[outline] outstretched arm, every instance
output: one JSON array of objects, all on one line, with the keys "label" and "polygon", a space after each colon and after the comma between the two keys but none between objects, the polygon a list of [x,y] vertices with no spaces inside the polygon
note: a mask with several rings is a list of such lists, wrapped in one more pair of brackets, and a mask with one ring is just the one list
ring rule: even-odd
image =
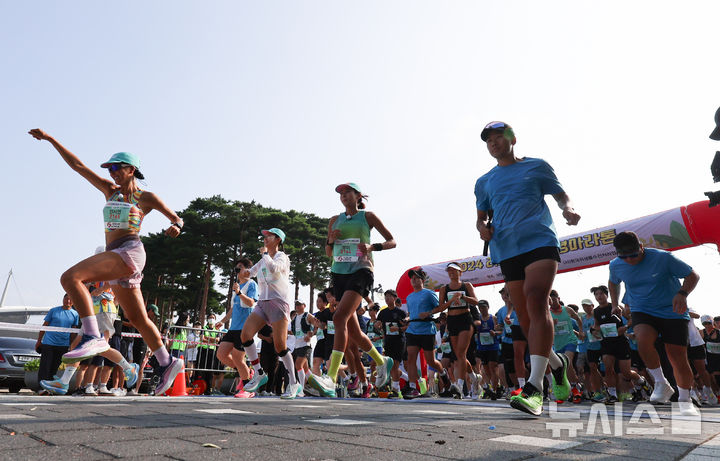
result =
[{"label": "outstretched arm", "polygon": [[106,198],[110,196],[114,190],[118,188],[113,182],[100,176],[83,164],[80,159],[58,142],[51,136],[39,129],[32,129],[28,133],[38,140],[45,140],[51,143],[55,149],[59,152],[64,161],[75,171],[91,183],[95,187],[103,193]]},{"label": "outstretched arm", "polygon": [[180,233],[181,229],[184,224],[183,220],[159,198],[156,194],[149,192],[144,192],[141,197],[141,207],[146,215],[155,208],[170,220],[171,224],[165,232],[165,234],[171,237],[177,237]]}]

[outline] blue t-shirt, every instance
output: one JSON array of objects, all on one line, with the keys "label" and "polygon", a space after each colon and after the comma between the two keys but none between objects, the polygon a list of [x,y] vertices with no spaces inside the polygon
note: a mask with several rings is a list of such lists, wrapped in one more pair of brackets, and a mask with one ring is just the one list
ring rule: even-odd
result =
[{"label": "blue t-shirt", "polygon": [[410,293],[407,297],[407,305],[410,321],[406,333],[417,335],[435,335],[436,331],[435,325],[430,316],[426,321],[413,321],[419,318],[420,312],[429,312],[439,305],[439,299],[437,293],[425,288],[417,292]]},{"label": "blue t-shirt", "polygon": [[[60,305],[49,310],[44,319],[51,326],[69,328],[78,326],[80,321],[79,314],[73,308],[65,309]],[[42,344],[54,346],[70,346],[70,333],[46,331],[43,336]]]},{"label": "blue t-shirt", "polygon": [[[253,309],[254,308],[243,304],[239,296],[236,293],[233,297],[233,307],[231,320],[231,324],[229,330],[237,331],[238,330],[242,330],[243,326]],[[240,285],[240,290],[245,293],[246,296],[253,299],[257,302],[259,298],[257,287],[257,283],[252,279]],[[243,288],[247,285],[247,289]]]},{"label": "blue t-shirt", "polygon": [[[510,325],[507,325],[504,320],[507,314],[508,306],[504,306],[497,311],[496,316],[498,323],[503,326],[503,330],[501,338],[501,342],[508,344],[512,344],[511,330]],[[517,320],[517,315],[514,309],[511,315],[512,324],[516,324]]]},{"label": "blue t-shirt", "polygon": [[521,161],[505,166],[497,166],[478,179],[475,186],[476,206],[478,210],[494,210],[493,225],[494,230],[493,237],[490,241],[490,255],[494,264],[541,247],[559,247],[559,242],[550,212],[544,198],[548,194],[552,195],[564,192],[551,166],[542,159],[526,157]]},{"label": "blue t-shirt", "polygon": [[630,308],[632,312],[640,312],[660,318],[673,319],[690,319],[688,312],[681,315],[673,312],[672,301],[681,286],[679,279],[688,276],[692,271],[692,267],[677,258],[667,251],[649,248],[644,249],[645,255],[641,262],[633,266],[619,258],[613,259],[610,263],[610,281],[615,284],[625,283],[625,287],[630,297]]},{"label": "blue t-shirt", "polygon": [[[499,337],[490,335],[490,331],[494,330],[495,326],[495,319],[490,315],[487,320],[480,319],[481,325],[476,326],[477,330],[476,336],[477,350],[482,351],[495,350],[499,350]],[[484,341],[488,344],[483,344]]]}]

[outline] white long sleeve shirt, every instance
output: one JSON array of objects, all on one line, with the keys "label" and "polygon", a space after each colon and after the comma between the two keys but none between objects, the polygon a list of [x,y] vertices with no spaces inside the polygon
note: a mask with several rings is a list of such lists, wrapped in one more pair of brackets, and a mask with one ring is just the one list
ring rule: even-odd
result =
[{"label": "white long sleeve shirt", "polygon": [[289,303],[290,289],[289,277],[290,263],[288,256],[283,251],[278,251],[272,259],[267,253],[250,269],[250,273],[251,277],[257,277],[259,292],[259,300],[281,299]]}]

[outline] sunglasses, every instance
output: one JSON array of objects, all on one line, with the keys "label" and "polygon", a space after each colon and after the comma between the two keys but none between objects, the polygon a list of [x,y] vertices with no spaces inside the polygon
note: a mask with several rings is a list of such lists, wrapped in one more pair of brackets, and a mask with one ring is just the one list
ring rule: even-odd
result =
[{"label": "sunglasses", "polygon": [[485,129],[496,129],[505,128],[506,126],[507,125],[503,122],[494,122],[485,126]]},{"label": "sunglasses", "polygon": [[123,168],[131,166],[123,163],[113,163],[109,165],[108,170],[111,172],[115,172]]},{"label": "sunglasses", "polygon": [[638,257],[640,253],[638,252],[633,253],[624,255],[616,255],[621,259],[634,258]]}]

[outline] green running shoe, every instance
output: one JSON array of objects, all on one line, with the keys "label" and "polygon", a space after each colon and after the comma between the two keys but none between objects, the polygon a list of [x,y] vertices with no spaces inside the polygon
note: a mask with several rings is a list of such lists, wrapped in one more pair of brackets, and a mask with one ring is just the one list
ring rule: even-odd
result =
[{"label": "green running shoe", "polygon": [[540,416],[543,409],[543,395],[542,391],[538,390],[535,386],[528,382],[523,388],[522,392],[509,398],[511,407],[536,416]]},{"label": "green running shoe", "polygon": [[336,398],[336,384],[329,376],[325,375],[321,376],[317,376],[311,373],[308,378],[308,384],[319,392],[322,397],[327,397]]},{"label": "green running shoe", "polygon": [[563,365],[555,370],[551,370],[553,379],[552,388],[553,393],[556,399],[566,401],[570,395],[571,386],[567,377],[568,359],[564,354],[558,352],[557,356],[562,360]]}]

